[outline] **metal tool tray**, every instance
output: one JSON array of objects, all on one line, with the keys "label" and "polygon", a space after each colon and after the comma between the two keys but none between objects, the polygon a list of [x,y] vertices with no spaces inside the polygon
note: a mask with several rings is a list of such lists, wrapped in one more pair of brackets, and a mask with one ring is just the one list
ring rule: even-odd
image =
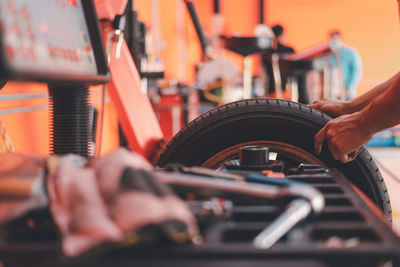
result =
[{"label": "metal tool tray", "polygon": [[[289,175],[288,178],[310,184],[321,191],[325,197],[326,206],[321,214],[317,217],[307,220],[293,229],[271,248],[266,250],[255,249],[252,245],[253,238],[280,214],[284,206],[284,201],[272,201],[266,204],[264,200],[257,203],[258,200],[234,199],[234,209],[230,219],[215,222],[210,225],[200,225],[205,238],[205,244],[199,247],[187,246],[147,246],[126,248],[98,257],[87,257],[71,260],[61,256],[59,245],[42,243],[6,244],[0,244],[0,258],[6,266],[24,266],[28,264],[36,266],[189,266],[227,266],[231,267],[240,266],[394,266],[400,266],[400,239],[391,229],[390,224],[380,215],[378,210],[366,203],[353,187],[339,171],[332,169],[326,172],[314,174],[299,174]],[[355,246],[332,248],[327,248],[322,244],[332,235],[343,239],[357,241]],[[390,260],[394,265],[381,265]]]}]

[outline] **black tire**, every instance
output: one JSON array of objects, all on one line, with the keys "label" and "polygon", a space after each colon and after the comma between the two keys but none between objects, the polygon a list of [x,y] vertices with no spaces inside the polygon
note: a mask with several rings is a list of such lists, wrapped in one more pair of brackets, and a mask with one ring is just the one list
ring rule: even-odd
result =
[{"label": "black tire", "polygon": [[160,167],[173,162],[183,164],[187,166],[201,166],[214,155],[230,147],[251,141],[264,140],[270,140],[288,144],[306,151],[328,166],[337,168],[355,185],[362,191],[391,219],[391,208],[389,196],[382,176],[376,164],[367,150],[363,150],[355,160],[347,164],[343,164],[333,159],[325,145],[320,156],[315,156],[313,146],[314,136],[331,118],[326,114],[302,104],[284,100],[272,99],[254,99],[234,102],[218,107],[204,114],[191,122],[172,139],[160,157],[157,163]]}]

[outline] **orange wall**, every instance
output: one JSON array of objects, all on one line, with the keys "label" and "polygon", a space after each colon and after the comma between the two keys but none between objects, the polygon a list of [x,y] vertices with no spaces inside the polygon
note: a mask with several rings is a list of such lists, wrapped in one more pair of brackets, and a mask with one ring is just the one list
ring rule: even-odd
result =
[{"label": "orange wall", "polygon": [[[5,114],[0,115],[0,121],[5,128],[11,140],[16,152],[37,155],[47,155],[49,150],[49,145],[48,122],[49,118],[47,109],[40,109],[34,111],[17,113]],[[47,93],[46,87],[43,85],[35,83],[26,83],[8,82],[7,84],[0,92],[2,96],[22,94],[32,94]],[[46,105],[49,103],[45,97],[44,98],[24,100],[4,101],[0,101],[0,109],[2,110],[29,107],[34,107]]]},{"label": "orange wall", "polygon": [[[341,30],[346,43],[356,48],[360,53],[363,64],[363,77],[360,85],[359,92],[365,91],[377,83],[382,81],[400,69],[400,33],[397,4],[397,0],[266,0],[265,16],[269,25],[280,23],[286,26],[288,43],[295,47],[298,51],[322,42],[326,40],[328,31],[333,28]],[[198,42],[188,15],[185,8],[178,16],[184,16],[186,23],[183,37],[186,39],[186,61],[178,60],[176,25],[177,5],[182,4],[184,0],[159,0],[161,8],[162,35],[167,47],[162,53],[167,70],[167,77],[178,78],[177,66],[184,66],[186,70],[185,80],[190,81],[194,79],[194,63],[200,59],[199,47]],[[258,0],[220,0],[225,22],[224,33],[248,35],[252,34],[254,27],[258,21]],[[201,21],[207,33],[212,33],[212,0],[194,0]],[[151,0],[137,0],[136,5],[140,18],[151,25]],[[239,68],[241,62],[240,57],[233,56],[229,53],[225,53],[234,60]]]},{"label": "orange wall", "polygon": [[[5,129],[11,140],[16,152],[24,154],[46,156],[49,152],[49,109],[42,108],[34,111],[13,113],[9,114],[0,114],[0,121]],[[102,148],[102,154],[112,151],[119,146],[118,133],[118,117],[114,107],[107,96],[107,102],[105,106],[105,113]],[[47,94],[47,86],[39,83],[31,83],[9,82],[0,92],[1,96],[9,96],[23,94]],[[36,107],[49,104],[46,96],[38,99],[15,100],[5,101],[0,101],[0,110],[5,110],[17,108]],[[91,105],[98,109],[99,113],[98,121],[97,140],[99,140],[100,121],[101,109],[100,87],[94,87],[91,91]],[[4,143],[0,135],[0,146]]]},{"label": "orange wall", "polygon": [[[159,0],[160,7],[161,35],[161,40],[165,46],[165,49],[161,52],[161,56],[166,67],[166,73],[167,77],[175,79],[183,75],[180,73],[184,72],[183,79],[187,77],[194,77],[194,69],[195,63],[199,60],[201,55],[200,50],[193,27],[188,23],[189,19],[189,16],[185,9],[183,0]],[[144,21],[147,27],[154,29],[152,18],[152,0],[137,0],[135,2],[137,11],[138,11],[140,20]],[[177,27],[177,13],[181,16],[183,16],[185,22],[181,36],[184,36],[185,42],[185,46],[182,50],[178,45],[177,38],[179,38]],[[185,64],[179,63],[183,60],[177,59],[182,57],[186,58]],[[180,7],[181,12],[176,10]],[[191,69],[187,69],[189,65]],[[180,55],[181,52],[185,53]]]},{"label": "orange wall", "polygon": [[363,65],[363,75],[358,92],[362,92],[370,88],[375,84],[382,81],[392,75],[400,69],[400,35],[398,9],[396,0],[283,0],[269,0],[268,9],[268,22],[273,23],[281,23],[285,25],[287,29],[287,38],[289,43],[293,45],[299,50],[306,48],[327,38],[327,33],[330,29],[335,28],[341,30],[346,43],[356,48],[360,53]]}]

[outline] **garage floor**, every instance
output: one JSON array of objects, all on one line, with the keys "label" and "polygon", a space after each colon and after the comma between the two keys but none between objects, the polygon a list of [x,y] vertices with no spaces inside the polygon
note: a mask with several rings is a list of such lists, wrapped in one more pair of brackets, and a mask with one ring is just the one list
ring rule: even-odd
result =
[{"label": "garage floor", "polygon": [[400,148],[394,147],[380,147],[378,148],[368,148],[368,150],[372,155],[377,163],[380,170],[387,186],[392,205],[393,225],[394,230],[400,235]]}]

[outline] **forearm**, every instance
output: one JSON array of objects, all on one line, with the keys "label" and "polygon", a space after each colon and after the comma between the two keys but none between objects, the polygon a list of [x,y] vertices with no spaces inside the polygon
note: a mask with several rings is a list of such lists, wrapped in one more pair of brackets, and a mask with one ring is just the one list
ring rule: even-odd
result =
[{"label": "forearm", "polygon": [[362,110],[360,112],[361,118],[360,123],[367,131],[376,132],[383,129],[394,126],[400,122],[400,75],[398,74],[391,79],[391,83],[387,88],[383,86],[378,88],[376,91],[380,91],[381,94],[376,97],[373,96],[374,100]]},{"label": "forearm", "polygon": [[353,113],[359,111],[368,106],[372,102],[385,92],[391,86],[395,79],[400,77],[400,72],[399,72],[386,81],[378,85],[372,89],[365,93],[357,97],[350,101],[346,104],[346,113]]}]

